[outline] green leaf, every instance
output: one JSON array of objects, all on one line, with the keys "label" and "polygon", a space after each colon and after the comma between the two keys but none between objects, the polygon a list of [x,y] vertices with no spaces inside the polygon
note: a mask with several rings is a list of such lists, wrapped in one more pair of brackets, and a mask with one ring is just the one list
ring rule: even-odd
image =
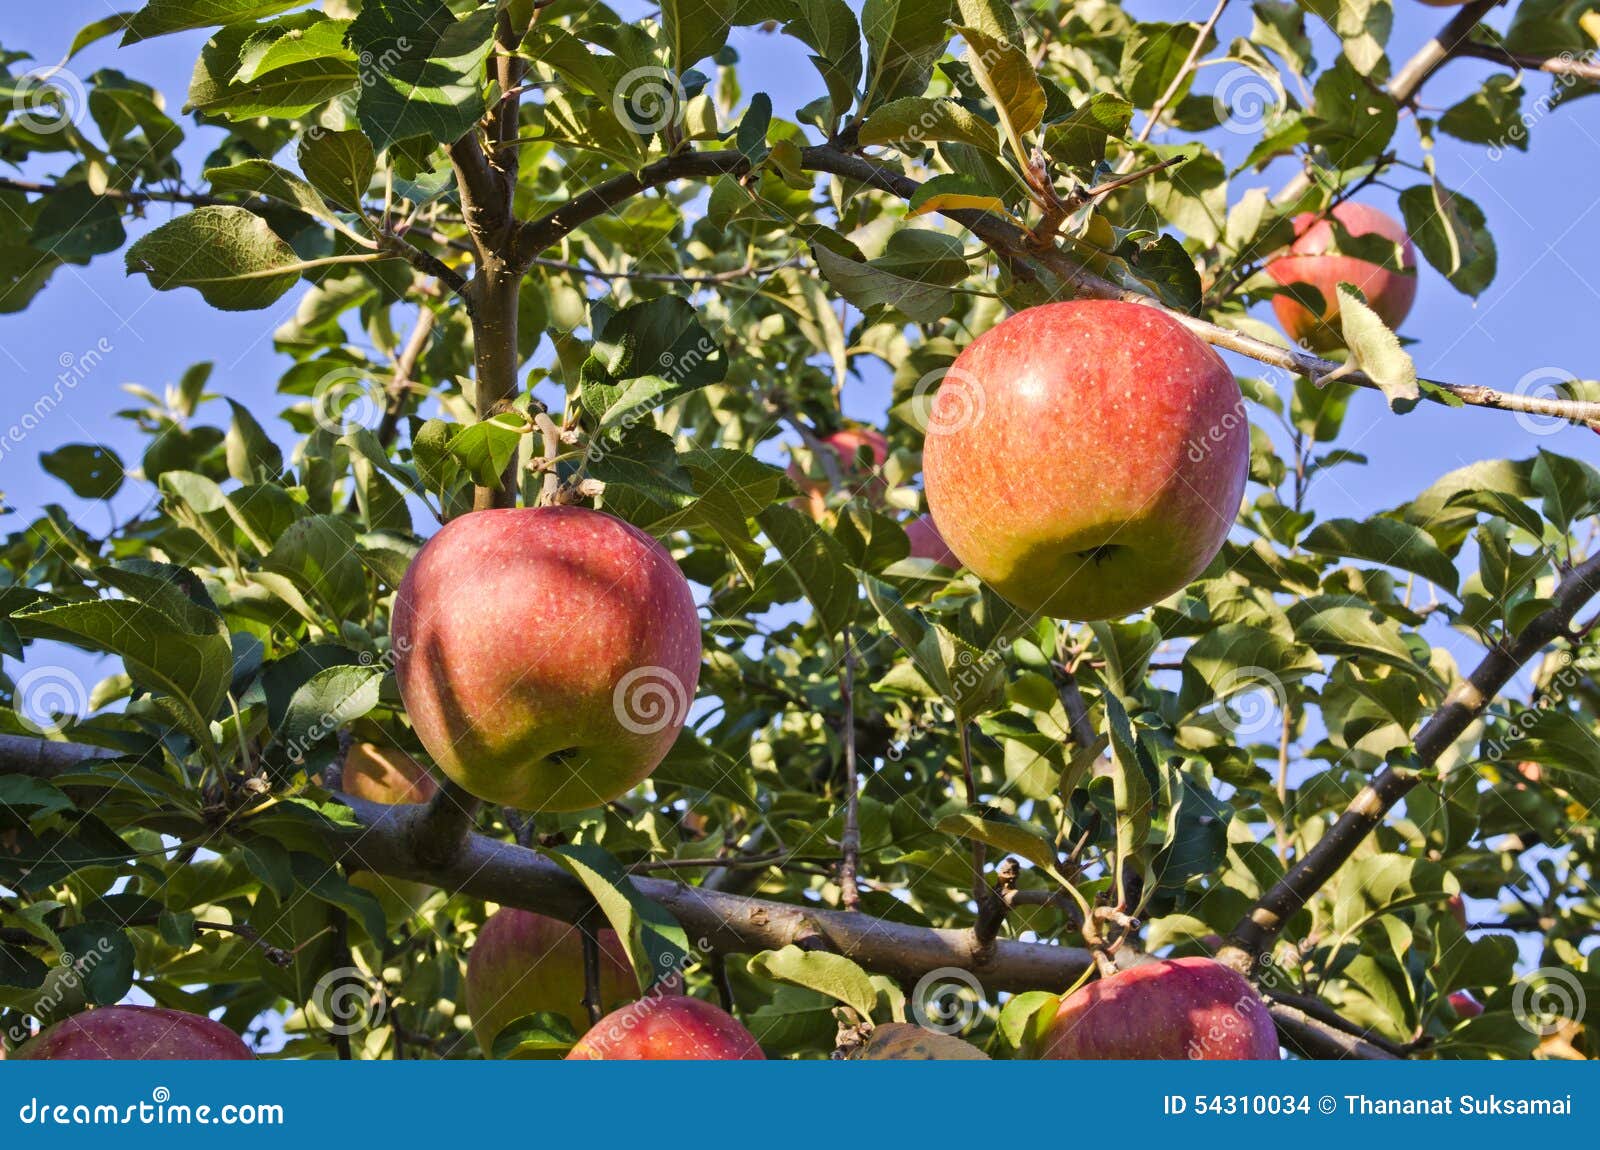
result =
[{"label": "green leaf", "polygon": [[995,127],[953,100],[909,97],[881,105],[861,126],[858,137],[863,145],[883,145],[905,154],[915,155],[933,142],[950,140],[967,143],[989,152],[998,151]]},{"label": "green leaf", "polygon": [[1045,871],[1054,873],[1058,861],[1052,837],[1042,829],[1025,821],[988,807],[979,806],[942,818],[936,826],[938,831],[964,839],[983,843],[1005,854],[1017,855]]},{"label": "green leaf", "polygon": [[252,197],[261,196],[276,200],[290,207],[329,222],[337,222],[337,218],[314,187],[296,175],[265,160],[250,159],[225,167],[209,167],[203,173],[215,193],[239,192]]},{"label": "green leaf", "polygon": [[580,1037],[567,1017],[559,1013],[539,1012],[514,1019],[504,1026],[493,1039],[490,1056],[498,1060],[513,1060],[544,1056],[565,1051],[576,1045]]},{"label": "green leaf", "polygon": [[[819,268],[834,289],[864,311],[883,306],[897,310],[915,322],[934,322],[949,314],[953,294],[944,286],[915,278],[916,268],[906,269],[900,264],[886,264],[881,260],[861,261],[836,253],[823,245],[815,245],[812,250]],[[955,237],[943,237],[947,242]]]},{"label": "green leaf", "polygon": [[1200,29],[1195,23],[1139,23],[1134,34],[1124,39],[1119,87],[1135,107],[1151,109],[1161,98],[1177,77],[1197,39]]},{"label": "green leaf", "polygon": [[43,453],[39,457],[40,467],[47,473],[63,481],[79,498],[109,500],[122,488],[125,469],[122,460],[112,449],[98,444],[69,444],[55,450]]},{"label": "green leaf", "polygon": [[374,144],[360,131],[316,131],[303,136],[298,149],[299,164],[307,179],[324,197],[343,208],[353,211],[359,210],[375,171]]},{"label": "green leaf", "polygon": [[229,475],[244,484],[276,482],[283,473],[283,460],[281,450],[272,442],[247,408],[229,399],[233,417],[225,443]]},{"label": "green leaf", "polygon": [[208,722],[220,707],[230,683],[233,657],[225,626],[215,614],[199,609],[184,611],[167,599],[155,604],[124,598],[89,600],[56,606],[43,605],[12,613],[11,620],[22,633],[41,626],[66,635],[77,645],[122,656],[129,673],[141,685],[169,694],[184,706],[186,732],[209,748]]},{"label": "green leaf", "polygon": [[365,75],[356,110],[362,129],[379,151],[410,137],[423,136],[441,143],[451,143],[465,135],[484,114],[483,65],[492,47],[495,9],[484,5],[457,21],[441,0],[368,0],[349,28],[348,42],[355,51],[387,65],[370,69]]},{"label": "green leaf", "polygon": [[680,76],[692,66],[704,58],[720,51],[725,44],[737,7],[736,0],[663,0],[660,9],[664,37],[669,47],[673,70]]},{"label": "green leaf", "polygon": [[686,394],[724,379],[728,361],[720,346],[700,322],[693,306],[680,296],[665,296],[628,306],[608,317],[580,372],[580,389],[583,406],[601,429],[618,421],[638,422],[648,412]]},{"label": "green leaf", "polygon": [[1057,161],[1068,167],[1089,173],[1104,160],[1109,140],[1122,138],[1128,130],[1133,114],[1133,105],[1115,94],[1102,92],[1095,94],[1064,118],[1047,126],[1044,139],[1045,149]]},{"label": "green leaf", "polygon": [[1457,584],[1457,573],[1454,566],[1426,532],[1408,523],[1393,519],[1379,517],[1370,520],[1334,519],[1318,524],[1301,542],[1308,551],[1339,557],[1348,557],[1400,568],[1420,575],[1446,590],[1455,592]]},{"label": "green leaf", "polygon": [[1204,633],[1183,655],[1183,680],[1178,709],[1188,714],[1213,701],[1221,702],[1242,691],[1253,691],[1265,686],[1280,698],[1285,685],[1323,669],[1314,651],[1262,627],[1244,623],[1226,623]]},{"label": "green leaf", "polygon": [[1020,162],[1025,162],[1027,154],[1021,138],[1038,127],[1042,121],[1046,105],[1045,93],[1031,60],[1023,47],[976,28],[958,25],[955,29],[969,45],[965,61],[1000,117],[1002,126]]},{"label": "green leaf", "polygon": [[343,729],[375,708],[379,702],[383,672],[380,667],[368,665],[331,666],[318,672],[293,692],[283,719],[275,734],[288,762],[298,767],[302,765],[313,748],[328,743]]},{"label": "green leaf", "polygon": [[213,206],[199,208],[165,223],[136,241],[126,252],[127,274],[144,273],[158,292],[187,286],[197,289],[209,305],[224,311],[258,310],[269,306],[298,283],[303,266],[293,251],[258,215],[239,207]]},{"label": "green leaf", "polygon": [[859,601],[859,586],[848,564],[848,557],[839,542],[808,517],[786,506],[773,505],[763,509],[756,517],[761,527],[799,583],[806,597],[816,610],[819,624],[829,636],[838,635],[856,617]]},{"label": "green leaf", "polygon": [[642,991],[648,991],[660,980],[683,970],[688,956],[688,938],[671,914],[658,904],[639,893],[619,862],[601,847],[590,845],[568,845],[541,852],[583,884],[626,949]]},{"label": "green leaf", "polygon": [[291,525],[280,535],[263,564],[267,570],[286,576],[318,602],[326,618],[333,621],[364,618],[368,602],[368,592],[365,570],[358,557],[354,532],[343,519],[329,515],[318,515],[301,519]]},{"label": "green leaf", "polygon": [[386,937],[386,918],[381,904],[375,895],[366,890],[352,886],[335,867],[310,854],[291,851],[290,862],[296,884],[316,899],[353,916],[360,923],[372,942],[381,943]]},{"label": "green leaf", "polygon": [[62,260],[81,261],[119,249],[127,238],[119,208],[111,199],[97,195],[85,184],[61,187],[55,194],[43,197],[29,237],[29,245]]},{"label": "green leaf", "polygon": [[1415,364],[1392,331],[1367,303],[1358,289],[1342,281],[1337,287],[1339,317],[1344,342],[1355,364],[1379,386],[1393,412],[1404,413],[1414,407],[1420,397]]},{"label": "green leaf", "polygon": [[516,457],[529,422],[520,412],[511,411],[457,429],[450,441],[449,451],[479,486],[497,487],[506,469]]},{"label": "green leaf", "polygon": [[878,996],[869,976],[859,965],[845,956],[822,951],[809,951],[792,944],[779,949],[766,951],[751,957],[748,971],[756,976],[811,990],[841,1002],[855,1010],[863,1020],[871,1019]]},{"label": "green leaf", "polygon": [[1459,883],[1437,862],[1395,854],[1375,854],[1353,860],[1340,873],[1334,912],[1334,929],[1345,936],[1373,917],[1422,902],[1441,903],[1459,892]]},{"label": "green leaf", "polygon": [[143,40],[176,32],[227,24],[238,24],[278,14],[303,5],[304,0],[151,0],[127,20],[127,30],[121,43],[127,45]]},{"label": "green leaf", "polygon": [[73,967],[80,973],[89,1001],[95,1005],[112,1005],[120,1001],[128,992],[132,984],[135,959],[134,949],[124,930],[113,923],[89,921],[60,930],[59,935],[65,955],[70,955]]},{"label": "green leaf", "polygon": [[906,97],[923,95],[931,79],[933,64],[943,52],[949,36],[946,24],[952,13],[953,0],[865,0],[861,13],[861,28],[867,47],[866,92],[862,107],[867,112],[884,103]]},{"label": "green leaf", "polygon": [[1494,280],[1497,267],[1497,251],[1482,210],[1472,200],[1437,183],[1415,185],[1400,194],[1399,201],[1408,232],[1424,257],[1460,291],[1476,299]]},{"label": "green leaf", "polygon": [[1134,730],[1122,702],[1114,693],[1108,691],[1103,694],[1111,753],[1113,792],[1116,815],[1116,856],[1118,871],[1117,882],[1120,897],[1126,868],[1131,865],[1148,840],[1152,821],[1152,792]]}]

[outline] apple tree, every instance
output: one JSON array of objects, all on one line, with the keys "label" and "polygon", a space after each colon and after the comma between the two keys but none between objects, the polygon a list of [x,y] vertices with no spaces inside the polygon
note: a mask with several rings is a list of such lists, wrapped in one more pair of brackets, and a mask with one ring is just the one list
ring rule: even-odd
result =
[{"label": "apple tree", "polygon": [[[618,1001],[669,1002],[678,1055],[793,1057],[1105,1056],[1134,1023],[1055,1036],[1100,984],[1123,978],[1161,1018],[1160,961],[1269,1012],[1270,1028],[1199,1056],[1590,1057],[1595,864],[1600,651],[1590,635],[1600,471],[1527,435],[1528,426],[1600,429],[1600,386],[1571,379],[1537,394],[1427,377],[1428,345],[1396,337],[1417,286],[1479,295],[1498,273],[1489,210],[1454,189],[1439,138],[1503,152],[1594,90],[1600,4],[1577,0],[1437,5],[1437,35],[1414,44],[1389,35],[1400,0],[1221,0],[1200,19],[1143,20],[1110,0],[671,0],[648,12],[561,0],[153,0],[83,28],[57,68],[3,55],[0,308],[17,325],[67,265],[118,259],[150,288],[261,316],[281,401],[247,407],[205,363],[114,413],[146,437],[140,458],[77,442],[37,460],[80,501],[146,487],[145,509],[103,532],[61,504],[7,530],[0,560],[0,994],[6,1046],[130,1001],[208,1017],[285,1057],[427,1058],[559,1055]],[[1318,514],[1318,479],[1367,462],[1340,437],[1354,404],[1501,411],[1506,455],[1453,470],[1364,520]],[[123,71],[72,72],[80,51],[206,28],[182,109]],[[785,118],[736,50],[752,34],[793,39],[809,100]],[[15,413],[9,456],[58,404],[127,405],[99,374]],[[1007,438],[987,429],[1018,393],[1070,375],[1108,389],[1028,411]],[[1145,512],[1187,486],[1222,504],[1213,538]],[[1443,110],[1420,100],[1430,78],[1467,60],[1485,76],[1476,94]],[[61,707],[62,644],[105,657],[106,677]],[[843,399],[867,380],[893,381],[879,427],[845,418]],[[673,672],[635,700],[607,667]],[[1073,596],[1046,587],[1066,551],[1084,568]],[[1377,186],[1398,189],[1401,221],[1368,206]],[[626,595],[610,592],[643,562],[661,569]],[[198,131],[212,148],[198,168],[178,158]]]}]

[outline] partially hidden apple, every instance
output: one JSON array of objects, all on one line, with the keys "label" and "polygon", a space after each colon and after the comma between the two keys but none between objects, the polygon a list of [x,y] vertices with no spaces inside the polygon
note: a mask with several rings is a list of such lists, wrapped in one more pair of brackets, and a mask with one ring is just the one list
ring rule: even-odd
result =
[{"label": "partially hidden apple", "polygon": [[[582,933],[577,926],[531,912],[505,906],[486,920],[468,957],[465,985],[466,1006],[480,1045],[486,1055],[492,1053],[494,1039],[506,1025],[525,1015],[544,1012],[562,1015],[580,1035],[591,1025],[583,1000],[585,985]],[[596,931],[600,952],[600,987],[602,1007],[609,1012],[638,996],[638,984],[618,936],[612,929]]]},{"label": "partially hidden apple", "polygon": [[[424,766],[400,750],[359,741],[351,746],[341,767],[340,790],[356,798],[385,805],[426,803],[438,792],[438,785]],[[408,917],[419,909],[432,889],[425,884],[358,871],[351,878],[350,883],[375,894],[391,919]]]},{"label": "partially hidden apple", "polygon": [[203,1016],[166,1008],[141,1006],[105,1006],[80,1013],[47,1028],[12,1054],[18,1060],[251,1060],[256,1056],[237,1034],[220,1023]]},{"label": "partially hidden apple", "polygon": [[936,526],[931,515],[923,514],[904,527],[910,544],[910,558],[929,560],[940,566],[954,570],[961,566],[961,562],[951,550]]},{"label": "partially hidden apple", "polygon": [[765,1057],[752,1033],[725,1011],[708,1002],[684,995],[661,994],[653,990],[649,995],[600,1019],[567,1055],[568,1060],[761,1060]]},{"label": "partially hidden apple", "polygon": [[1155,307],[1112,301],[1075,301],[1032,307],[1008,318],[969,344],[949,369],[930,408],[923,460],[928,508],[955,557],[1002,596],[1023,610],[1075,621],[1122,617],[1173,595],[1203,571],[1217,553],[1240,507],[1249,455],[1249,428],[1239,387],[1220,357],[1171,316]]},{"label": "partially hidden apple", "polygon": [[452,519],[416,555],[395,598],[392,627],[398,685],[416,733],[440,770],[470,793],[486,801],[527,810],[568,811],[587,809],[618,797],[646,779],[677,738],[697,689],[702,637],[691,588],[669,553],[651,536],[613,516],[581,507],[480,510]]},{"label": "partially hidden apple", "polygon": [[[832,453],[843,482],[851,494],[862,493],[874,501],[880,500],[885,487],[884,481],[872,473],[888,459],[889,449],[886,437],[876,429],[868,427],[849,426],[820,437],[818,442]],[[826,478],[813,478],[797,462],[790,463],[786,473],[803,494],[796,506],[820,520],[826,511],[826,497],[831,485]],[[818,460],[815,469],[821,471],[824,477],[828,475],[825,462]],[[866,452],[865,458],[860,454],[863,448]]]},{"label": "partially hidden apple", "polygon": [[1085,985],[1062,1001],[1041,1045],[1043,1059],[1102,1060],[1278,1060],[1280,1050],[1275,1026],[1264,1002],[1241,975],[1207,957],[1187,957],[1146,963]]},{"label": "partially hidden apple", "polygon": [[1336,206],[1330,213],[1351,237],[1376,235],[1397,246],[1400,270],[1328,250],[1336,245],[1337,236],[1330,222],[1307,212],[1294,219],[1296,238],[1288,254],[1273,260],[1266,267],[1267,274],[1281,285],[1304,284],[1316,289],[1324,304],[1320,316],[1288,294],[1273,295],[1272,304],[1279,321],[1290,340],[1321,352],[1343,346],[1336,286],[1342,281],[1360,288],[1370,306],[1391,329],[1398,328],[1412,308],[1417,288],[1415,249],[1402,224],[1385,213],[1368,205],[1347,201]]},{"label": "partially hidden apple", "polygon": [[1451,993],[1448,997],[1449,1003],[1456,1013],[1462,1019],[1470,1019],[1480,1016],[1484,1011],[1484,1006],[1480,1003],[1468,992],[1464,990],[1459,990]]}]

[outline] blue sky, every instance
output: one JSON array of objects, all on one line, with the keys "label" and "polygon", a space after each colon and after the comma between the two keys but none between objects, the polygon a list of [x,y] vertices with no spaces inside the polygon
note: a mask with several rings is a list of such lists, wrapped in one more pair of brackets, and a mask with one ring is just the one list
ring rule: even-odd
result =
[{"label": "blue sky", "polygon": [[[1544,117],[1532,128],[1530,149],[1490,160],[1482,150],[1441,137],[1435,154],[1442,180],[1479,203],[1489,219],[1499,250],[1499,277],[1478,302],[1458,294],[1436,273],[1424,266],[1417,306],[1404,327],[1421,372],[1434,378],[1514,389],[1533,374],[1595,377],[1597,353],[1587,324],[1600,303],[1600,234],[1591,174],[1600,158],[1600,102],[1582,101]],[[287,406],[273,389],[288,360],[272,351],[271,332],[293,313],[297,292],[265,312],[214,312],[189,290],[155,294],[143,277],[126,278],[118,254],[82,267],[63,267],[27,312],[0,318],[0,371],[5,372],[0,430],[52,389],[62,364],[102,344],[110,350],[21,446],[0,455],[0,490],[17,513],[5,522],[14,531],[49,502],[61,503],[93,531],[106,529],[106,508],[74,498],[64,485],[38,470],[38,454],[71,442],[104,442],[136,463],[144,438],[113,412],[131,404],[120,385],[136,382],[158,392],[197,360],[216,363],[210,389],[244,402],[264,418]],[[1369,467],[1338,469],[1319,478],[1311,502],[1321,516],[1365,516],[1403,501],[1447,470],[1481,458],[1527,456],[1541,446],[1593,459],[1600,442],[1585,429],[1530,429],[1507,414],[1425,405],[1406,417],[1391,416],[1373,392],[1357,396],[1341,445],[1369,455]],[[71,62],[79,76],[110,66],[159,87],[176,115],[204,33],[188,33],[118,49],[106,39]],[[768,90],[780,115],[818,95],[820,82],[797,41],[743,30],[734,33],[745,94]],[[128,5],[127,0],[56,0],[0,16],[0,44],[49,64],[59,59],[78,27]],[[1458,60],[1433,79],[1425,91],[1427,109],[1441,110],[1475,89],[1491,65]],[[1403,0],[1397,4],[1392,53],[1403,59],[1449,14]],[[846,412],[882,424],[888,399],[887,377],[880,370],[846,387]],[[1130,3],[1142,17],[1201,20],[1210,12],[1213,0]],[[217,132],[196,129],[180,154],[187,174],[195,178]],[[131,479],[115,504],[119,519],[135,513],[154,496],[150,486]],[[1243,174],[1229,187],[1232,199],[1251,186],[1278,187],[1289,171],[1282,163],[1264,175]],[[1421,177],[1400,172],[1390,188],[1371,188],[1363,197],[1395,214],[1394,193]],[[1249,34],[1249,6],[1238,4],[1220,25],[1223,41]],[[1404,121],[1397,137],[1403,158],[1420,160],[1415,131]],[[1254,140],[1217,133],[1229,159],[1241,159]],[[173,209],[156,205],[145,222],[130,226],[130,239],[171,216]],[[1331,36],[1318,32],[1317,60],[1329,63],[1337,50]],[[227,411],[220,401],[200,411],[202,421],[225,424]],[[1549,78],[1529,75],[1529,102],[1550,88]],[[1215,85],[1227,68],[1203,71],[1199,91]],[[47,156],[23,174],[42,178],[54,170]],[[287,444],[288,428],[269,419],[268,427]],[[618,7],[630,16],[647,6],[626,1]],[[1234,361],[1240,374],[1258,374],[1247,360]]]}]

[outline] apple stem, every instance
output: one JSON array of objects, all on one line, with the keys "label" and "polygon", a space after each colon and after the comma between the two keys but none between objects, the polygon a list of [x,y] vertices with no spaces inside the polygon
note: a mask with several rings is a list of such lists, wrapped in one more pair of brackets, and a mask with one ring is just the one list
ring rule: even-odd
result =
[{"label": "apple stem", "polygon": [[[972,767],[970,726],[963,720],[958,726],[960,758],[967,806],[974,808],[978,806],[978,792]],[[972,896],[981,918],[991,896],[988,886],[984,879],[984,868],[986,860],[985,844],[974,839],[971,844],[973,878],[972,883]]]},{"label": "apple stem", "polygon": [[841,902],[846,910],[858,910],[860,899],[857,875],[860,848],[858,774],[854,710],[854,675],[856,658],[851,628],[845,627],[843,634],[843,658],[840,670],[840,681],[843,712],[842,729],[845,774],[843,824],[840,843],[842,858],[838,871],[841,890]]}]

